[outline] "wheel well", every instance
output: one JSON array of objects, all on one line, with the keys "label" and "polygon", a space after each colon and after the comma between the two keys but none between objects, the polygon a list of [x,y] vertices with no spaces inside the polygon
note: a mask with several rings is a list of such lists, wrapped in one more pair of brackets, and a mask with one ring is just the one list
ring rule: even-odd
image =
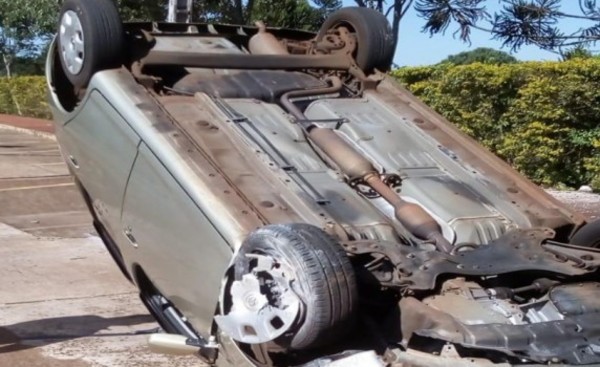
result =
[{"label": "wheel well", "polygon": [[132,279],[139,289],[140,291],[147,290],[152,287],[154,287],[151,282],[149,278],[146,274],[143,269],[139,264],[135,263],[132,267]]},{"label": "wheel well", "polygon": [[72,83],[68,79],[61,66],[58,51],[55,42],[49,51],[48,61],[49,71],[47,75],[49,79],[49,83],[53,93],[56,97],[55,100],[65,111],[70,112],[74,110],[79,100],[78,95]]}]

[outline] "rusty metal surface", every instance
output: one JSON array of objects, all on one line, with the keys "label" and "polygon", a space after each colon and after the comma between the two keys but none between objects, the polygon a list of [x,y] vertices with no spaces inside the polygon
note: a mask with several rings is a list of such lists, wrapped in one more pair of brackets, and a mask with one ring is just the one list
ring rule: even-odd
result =
[{"label": "rusty metal surface", "polygon": [[407,345],[413,334],[439,339],[473,348],[492,350],[500,352],[541,363],[546,363],[550,361],[568,363],[575,365],[593,364],[598,362],[598,357],[595,351],[598,347],[597,339],[600,334],[600,325],[596,322],[597,314],[590,313],[568,317],[564,320],[531,324],[516,325],[495,323],[476,325],[465,325],[447,313],[434,309],[411,297],[406,297],[400,301],[403,344]]},{"label": "rusty metal surface", "polygon": [[436,140],[424,134],[405,120],[410,111],[402,113],[393,113],[388,106],[373,96],[366,98],[324,98],[311,103],[305,113],[317,126],[328,127],[322,119],[338,119],[345,122],[336,127],[336,132],[382,172],[400,177],[401,182],[387,198],[394,200],[399,194],[402,199],[415,201],[448,227],[445,234],[450,241],[455,238],[457,242],[471,242],[483,244],[495,239],[511,227],[527,228],[532,226],[526,216],[515,206],[509,202],[498,197],[499,189],[482,185],[473,171],[442,148]]},{"label": "rusty metal surface", "polygon": [[253,54],[278,55],[285,55],[289,54],[288,50],[286,45],[279,41],[273,34],[266,31],[266,26],[262,21],[258,21],[257,24],[259,30],[257,34],[256,34],[250,38],[248,46],[248,50]]},{"label": "rusty metal surface", "polygon": [[209,94],[215,97],[222,98],[252,98],[269,102],[275,101],[283,94],[291,90],[310,88],[318,88],[324,85],[322,81],[307,74],[298,72],[287,72],[279,70],[275,71],[265,70],[257,70],[253,71],[239,71],[226,75],[211,73],[202,73],[196,72],[188,74],[173,84],[173,88],[177,93],[192,95],[199,92]]},{"label": "rusty metal surface", "polygon": [[589,313],[600,314],[600,283],[586,282],[572,285],[563,285],[554,287],[549,293],[549,297],[557,308],[562,314],[567,316],[572,315],[579,315]]},{"label": "rusty metal surface", "polygon": [[285,200],[285,196],[280,193],[282,190],[281,186],[261,174],[257,164],[248,154],[249,150],[240,145],[229,137],[218,122],[225,119],[221,116],[216,115],[215,111],[210,109],[193,97],[177,96],[160,97],[160,101],[176,123],[195,145],[208,155],[230,182],[234,184],[232,188],[251,205],[250,209],[260,217],[264,223],[285,223],[301,221],[301,219],[294,211],[292,205]]},{"label": "rusty metal surface", "polygon": [[541,244],[546,240],[554,236],[553,230],[545,230],[518,230],[505,235],[485,246],[481,246],[450,254],[434,251],[425,251],[393,243],[365,241],[346,242],[342,245],[350,254],[379,254],[388,258],[398,271],[394,275],[394,279],[383,281],[384,285],[403,289],[420,290],[431,290],[435,288],[437,279],[441,274],[479,276],[508,274],[523,271],[539,271],[572,276],[594,273],[600,265],[600,250],[571,249],[568,245],[557,245]]},{"label": "rusty metal surface", "polygon": [[[243,142],[268,155],[275,167],[281,167],[295,185],[292,186],[297,200],[301,200],[296,207],[310,223],[314,223],[312,218],[317,214],[332,226],[336,221],[346,230],[341,233],[334,231],[341,237],[383,239],[395,239],[390,224],[400,229],[400,225],[389,223],[388,219],[345,182],[342,174],[328,167],[306,138],[301,128],[291,120],[278,106],[253,100],[237,100],[229,99],[226,103],[231,113],[229,118],[237,123],[224,125],[233,136],[244,136]],[[255,167],[259,169],[265,166],[265,162],[258,161]]]},{"label": "rusty metal surface", "polygon": [[549,195],[540,188],[520,175],[507,164],[460,131],[453,125],[426,105],[389,77],[379,86],[376,97],[386,103],[394,112],[407,116],[407,120],[413,123],[426,134],[432,137],[475,169],[482,174],[482,181],[487,181],[489,185],[500,188],[498,194],[503,200],[516,203],[528,217],[534,226],[543,226],[555,228],[565,227],[566,233],[585,223],[585,219],[565,206]]},{"label": "rusty metal surface", "polygon": [[247,69],[266,70],[270,69],[281,70],[298,70],[313,69],[336,70],[349,70],[353,65],[353,61],[350,57],[338,56],[334,57],[330,56],[310,55],[266,55],[238,54],[212,53],[195,53],[176,51],[170,51],[150,50],[147,55],[140,60],[143,66],[157,65],[166,66],[171,65],[204,68],[239,69]]}]

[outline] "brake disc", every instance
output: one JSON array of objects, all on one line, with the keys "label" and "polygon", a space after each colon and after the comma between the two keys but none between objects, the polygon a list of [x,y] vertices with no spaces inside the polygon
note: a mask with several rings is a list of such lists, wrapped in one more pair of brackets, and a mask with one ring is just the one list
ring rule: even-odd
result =
[{"label": "brake disc", "polygon": [[246,256],[256,261],[256,266],[247,274],[243,275],[241,280],[237,280],[232,283],[230,291],[232,306],[229,314],[216,316],[215,319],[219,327],[233,339],[242,343],[255,344],[271,341],[281,336],[292,328],[301,309],[301,301],[292,288],[293,272],[290,267],[277,261],[269,256],[252,254]]}]

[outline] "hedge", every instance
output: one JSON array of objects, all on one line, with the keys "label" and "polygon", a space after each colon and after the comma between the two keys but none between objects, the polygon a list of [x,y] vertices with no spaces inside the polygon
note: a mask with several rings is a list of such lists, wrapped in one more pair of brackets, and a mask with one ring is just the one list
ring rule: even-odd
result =
[{"label": "hedge", "polygon": [[46,82],[44,77],[38,76],[22,76],[24,77],[0,78],[0,114],[10,114],[41,118],[49,118],[51,117],[46,100]]},{"label": "hedge", "polygon": [[537,183],[546,186],[575,188],[588,183],[596,190],[600,190],[600,59],[575,59],[564,62],[533,62],[499,65],[474,64],[459,66],[446,64],[428,67],[405,67],[391,73],[410,90],[437,111]]}]

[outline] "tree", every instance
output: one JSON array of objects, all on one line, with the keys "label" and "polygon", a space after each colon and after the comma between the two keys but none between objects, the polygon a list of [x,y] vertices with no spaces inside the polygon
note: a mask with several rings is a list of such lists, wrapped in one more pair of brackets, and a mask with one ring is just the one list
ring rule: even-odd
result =
[{"label": "tree", "polygon": [[[595,0],[578,0],[580,14],[564,13],[561,9],[561,0],[498,0],[503,6],[501,10],[491,15],[484,8],[485,0],[417,0],[416,9],[427,21],[423,29],[431,34],[445,31],[453,21],[459,26],[457,31],[461,39],[468,41],[472,29],[478,29],[489,32],[493,38],[503,41],[503,45],[515,50],[524,45],[534,45],[544,49],[560,53],[564,48],[580,45],[585,46],[600,40],[600,7]],[[582,26],[578,31],[567,35],[557,26],[562,19],[576,19],[582,22]]]},{"label": "tree", "polygon": [[[600,38],[600,7],[595,0],[578,0],[580,13],[574,14],[561,11],[561,0],[503,0],[506,4],[503,10],[494,16],[491,23],[492,27],[491,32],[495,38],[503,40],[505,45],[509,46],[513,49],[517,49],[523,45],[532,44],[544,49],[560,52],[565,48],[576,46],[585,46],[596,43]],[[558,26],[559,20],[574,19],[580,22],[581,26],[578,31],[566,35]]]},{"label": "tree", "polygon": [[9,78],[12,73],[12,65],[16,57],[36,57],[45,49],[51,30],[56,25],[54,20],[56,3],[55,0],[37,0],[35,6],[31,6],[26,0],[0,0],[0,7],[3,11],[0,14],[0,52],[6,74]]},{"label": "tree", "polygon": [[[452,34],[469,43],[472,28],[490,33],[493,39],[501,40],[504,46],[516,51],[524,45],[534,45],[544,49],[561,53],[566,48],[579,45],[588,46],[600,41],[600,3],[596,0],[567,0],[579,3],[579,13],[568,13],[561,11],[561,0],[388,0],[354,0],[358,6],[376,9],[388,15],[393,12],[391,22],[397,42],[400,22],[410,8],[414,8],[418,15],[426,21],[422,30],[433,35],[446,32],[451,26],[456,26]],[[565,34],[558,26],[560,21],[565,19],[575,19],[582,23],[581,29],[573,33]],[[493,1],[503,4],[502,10],[491,14],[487,11],[485,5]]]},{"label": "tree", "polygon": [[300,28],[313,30],[317,29],[324,19],[333,11],[341,7],[341,0],[313,0],[314,6],[307,0],[205,0],[194,2],[194,8],[195,20],[210,22],[220,22],[238,24],[251,24],[255,21],[262,20],[268,25],[291,28]]},{"label": "tree", "polygon": [[162,20],[166,18],[168,0],[154,0],[150,1],[146,0],[115,0],[119,8],[122,19],[126,21],[139,21],[158,20]]},{"label": "tree", "polygon": [[517,59],[511,55],[505,52],[489,48],[480,47],[470,51],[463,52],[449,56],[440,63],[450,63],[456,65],[466,65],[478,62],[485,64],[507,64],[516,63]]},{"label": "tree", "polygon": [[562,57],[563,61],[575,59],[588,59],[593,57],[592,52],[581,45],[579,45],[566,51],[562,53]]}]

